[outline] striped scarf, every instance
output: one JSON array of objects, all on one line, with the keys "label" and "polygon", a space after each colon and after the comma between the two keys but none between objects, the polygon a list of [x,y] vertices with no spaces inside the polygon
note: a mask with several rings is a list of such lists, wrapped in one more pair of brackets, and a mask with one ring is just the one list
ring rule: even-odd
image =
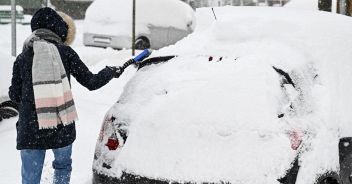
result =
[{"label": "striped scarf", "polygon": [[32,69],[32,77],[36,111],[37,112],[39,128],[42,129],[56,128],[58,124],[69,125],[78,119],[78,118],[69,83],[59,52],[55,45],[46,41],[43,39],[36,40],[33,43],[33,49],[34,53]]}]

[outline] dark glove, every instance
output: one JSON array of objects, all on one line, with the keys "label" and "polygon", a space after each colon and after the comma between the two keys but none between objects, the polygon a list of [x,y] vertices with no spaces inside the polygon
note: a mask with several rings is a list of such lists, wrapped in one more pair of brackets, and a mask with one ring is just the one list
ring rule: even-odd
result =
[{"label": "dark glove", "polygon": [[124,68],[120,67],[110,66],[106,66],[113,71],[113,77],[115,78],[119,78],[122,73],[124,72]]}]

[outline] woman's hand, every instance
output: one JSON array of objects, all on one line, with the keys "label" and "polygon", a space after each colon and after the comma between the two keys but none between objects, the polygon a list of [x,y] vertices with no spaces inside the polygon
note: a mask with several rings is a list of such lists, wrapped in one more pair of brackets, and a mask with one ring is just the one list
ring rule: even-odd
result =
[{"label": "woman's hand", "polygon": [[122,67],[108,66],[107,67],[113,71],[113,77],[115,78],[119,78],[122,73],[124,72],[124,68]]}]

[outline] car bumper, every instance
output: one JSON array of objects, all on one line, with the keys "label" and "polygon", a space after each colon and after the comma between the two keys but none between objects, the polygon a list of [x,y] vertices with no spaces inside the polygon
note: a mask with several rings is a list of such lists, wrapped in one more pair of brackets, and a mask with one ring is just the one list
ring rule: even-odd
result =
[{"label": "car bumper", "polygon": [[[93,179],[92,183],[95,184],[167,184],[171,183],[169,181],[152,179],[149,178],[123,172],[122,176],[120,178],[116,178],[102,174],[100,174],[97,172],[93,170]],[[176,182],[172,182],[173,184],[177,184]]]},{"label": "car bumper", "polygon": [[[116,178],[102,174],[100,174],[97,172],[93,170],[93,184],[181,184],[181,183],[174,181],[161,180],[157,179],[152,179],[150,178],[137,175],[124,172],[120,178]],[[203,182],[203,184],[231,184],[230,182],[226,182],[222,181],[217,183],[211,182]],[[183,181],[182,184],[197,184],[194,182],[187,182]]]},{"label": "car bumper", "polygon": [[109,47],[117,49],[131,48],[131,39],[127,36],[118,36],[108,35],[89,33],[84,33],[83,38],[84,45],[87,46],[101,47],[105,48]]}]

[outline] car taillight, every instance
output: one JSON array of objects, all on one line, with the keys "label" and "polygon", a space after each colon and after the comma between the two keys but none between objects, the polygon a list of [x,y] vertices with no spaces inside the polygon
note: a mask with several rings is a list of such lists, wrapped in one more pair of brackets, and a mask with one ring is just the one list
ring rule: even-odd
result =
[{"label": "car taillight", "polygon": [[301,145],[302,141],[303,134],[302,130],[297,129],[293,129],[295,130],[290,131],[290,137],[291,147],[293,150],[297,150],[300,145]]},{"label": "car taillight", "polygon": [[115,150],[117,149],[119,145],[119,141],[118,140],[115,136],[111,136],[110,138],[109,136],[107,143],[105,144],[108,148],[110,150]]}]

